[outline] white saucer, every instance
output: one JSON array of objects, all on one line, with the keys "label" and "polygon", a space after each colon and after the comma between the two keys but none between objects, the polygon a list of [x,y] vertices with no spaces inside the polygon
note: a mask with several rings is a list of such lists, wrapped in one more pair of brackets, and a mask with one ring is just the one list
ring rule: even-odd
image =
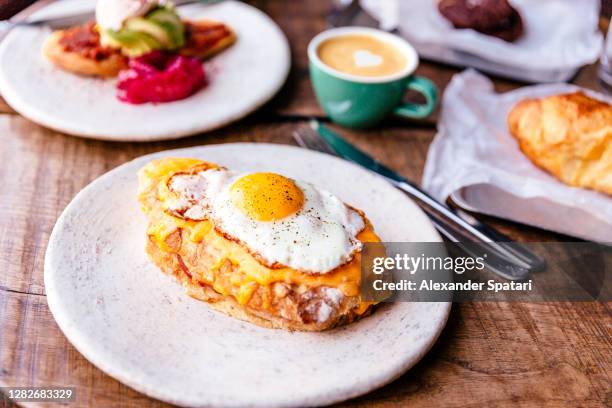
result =
[{"label": "white saucer", "polygon": [[136,199],[136,170],[154,158],[173,156],[202,158],[239,170],[274,171],[311,182],[337,195],[347,203],[363,209],[384,241],[440,241],[440,237],[422,211],[404,195],[380,178],[357,166],[333,157],[289,146],[266,144],[225,144],[168,151],[142,157],[119,167],[97,179],[79,193],[63,212],[52,233],[45,258],[45,286],[50,308],[61,329],[76,348],[97,367],[140,392],[174,404],[197,407],[211,406],[292,407],[330,404],[366,393],[393,380],[420,360],[436,340],[447,320],[451,303],[395,303],[383,305],[371,316],[348,326],[321,333],[305,333],[266,329],[230,317],[210,309],[207,304],[188,297],[175,280],[159,271],[148,259],[144,251],[146,223]]},{"label": "white saucer", "polygon": [[[266,15],[257,9],[242,2],[225,1],[215,5],[192,5],[179,8],[180,14],[189,19],[208,18],[225,22],[235,30],[238,38],[235,44],[204,65],[210,84],[191,97],[177,102],[154,105],[131,105],[120,102],[115,96],[115,79],[105,80],[82,77],[64,71],[54,66],[42,56],[41,47],[50,30],[45,28],[23,27],[14,29],[0,45],[0,93],[17,112],[37,123],[59,131],[83,137],[119,141],[145,141],[171,139],[211,130],[243,117],[270,99],[283,85],[290,68],[290,53],[287,40],[277,25]],[[54,3],[35,14],[34,18],[92,10],[95,4],[94,0],[66,0]]]}]

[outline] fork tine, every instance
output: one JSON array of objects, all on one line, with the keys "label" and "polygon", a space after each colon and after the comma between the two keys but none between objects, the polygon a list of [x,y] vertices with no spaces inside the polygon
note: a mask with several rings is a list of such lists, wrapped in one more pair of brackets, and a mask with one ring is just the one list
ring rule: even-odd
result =
[{"label": "fork tine", "polygon": [[335,152],[331,151],[328,146],[326,146],[325,142],[321,140],[319,136],[312,130],[308,128],[304,128],[300,134],[304,141],[309,148],[315,150],[325,153],[335,155]]},{"label": "fork tine", "polygon": [[294,138],[299,145],[309,149],[318,151],[332,155],[337,156],[336,152],[331,147],[328,143],[319,136],[317,132],[310,127],[305,126],[293,132]]},{"label": "fork tine", "polygon": [[309,147],[304,140],[298,130],[295,130],[293,133],[293,137],[294,139],[300,147],[308,149]]}]

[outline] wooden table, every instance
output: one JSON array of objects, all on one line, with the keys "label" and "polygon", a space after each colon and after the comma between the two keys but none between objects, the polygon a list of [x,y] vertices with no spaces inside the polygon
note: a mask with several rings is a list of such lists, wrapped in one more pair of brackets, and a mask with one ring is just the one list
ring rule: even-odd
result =
[{"label": "wooden table", "polygon": [[[257,4],[279,23],[289,38],[293,56],[293,68],[287,83],[276,98],[257,112],[235,124],[207,134],[170,142],[144,143],[112,143],[75,138],[45,129],[3,108],[6,113],[0,115],[0,330],[0,386],[76,386],[78,398],[73,407],[117,407],[166,406],[136,392],[107,376],[84,359],[65,339],[48,310],[43,282],[43,259],[49,235],[59,214],[80,189],[105,172],[137,156],[161,150],[206,144],[248,141],[293,144],[291,133],[311,116],[325,118],[315,101],[308,78],[305,51],[309,38],[326,27],[327,2],[312,2],[272,0]],[[393,383],[362,397],[346,402],[342,406],[404,407],[527,406],[566,406],[603,407],[612,405],[612,321],[610,303],[465,303],[454,305],[446,328],[435,346],[419,364]],[[420,180],[428,146],[435,133],[435,117],[431,120],[415,123],[389,121],[372,131],[348,131],[334,127],[351,141],[413,180]],[[563,236],[510,222],[486,218],[489,222],[518,241],[569,240]],[[422,63],[417,73],[431,77],[442,90],[457,69],[433,63]],[[597,89],[595,66],[583,68],[574,82]],[[496,89],[507,90],[521,85],[503,80],[495,80]]]}]

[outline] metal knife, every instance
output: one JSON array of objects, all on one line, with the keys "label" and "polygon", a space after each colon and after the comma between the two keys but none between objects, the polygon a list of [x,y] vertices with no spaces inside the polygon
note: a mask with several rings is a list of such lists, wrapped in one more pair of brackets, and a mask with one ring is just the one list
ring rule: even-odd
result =
[{"label": "metal knife", "polygon": [[510,238],[489,227],[463,211],[451,208],[438,201],[416,185],[360,150],[326,127],[313,120],[310,125],[331,147],[340,157],[358,164],[382,176],[396,187],[410,196],[422,207],[438,228],[446,237],[455,242],[472,243],[462,247],[467,252],[473,252],[478,243],[485,247],[479,251],[485,250],[490,255],[487,263],[491,270],[507,279],[514,280],[526,279],[530,273],[544,268],[545,261],[518,243],[511,242]]},{"label": "metal knife", "polygon": [[[21,20],[16,20],[12,19],[0,21],[0,32],[9,30],[16,27],[31,26],[36,27],[43,26],[48,27],[54,30],[61,29],[81,24],[95,18],[95,11],[90,11],[57,17],[29,20],[31,19]],[[176,0],[172,2],[176,7],[196,3],[200,3],[208,5],[221,2],[222,0]]]}]

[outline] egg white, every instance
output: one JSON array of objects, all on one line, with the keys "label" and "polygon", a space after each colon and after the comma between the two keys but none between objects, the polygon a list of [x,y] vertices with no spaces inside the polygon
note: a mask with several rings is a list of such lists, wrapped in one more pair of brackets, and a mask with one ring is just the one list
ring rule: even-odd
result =
[{"label": "egg white", "polygon": [[337,197],[306,182],[294,181],[304,194],[304,205],[299,211],[283,219],[271,221],[260,221],[250,218],[233,204],[230,195],[230,187],[238,179],[247,174],[240,174],[225,170],[211,169],[192,175],[179,175],[172,178],[169,188],[177,195],[177,200],[167,203],[167,208],[171,211],[179,212],[185,218],[196,220],[210,219],[217,229],[242,242],[250,251],[258,254],[270,265],[277,263],[307,273],[327,273],[350,260],[355,252],[362,250],[362,244],[355,236],[366,227],[364,221],[360,214],[347,206]]}]

